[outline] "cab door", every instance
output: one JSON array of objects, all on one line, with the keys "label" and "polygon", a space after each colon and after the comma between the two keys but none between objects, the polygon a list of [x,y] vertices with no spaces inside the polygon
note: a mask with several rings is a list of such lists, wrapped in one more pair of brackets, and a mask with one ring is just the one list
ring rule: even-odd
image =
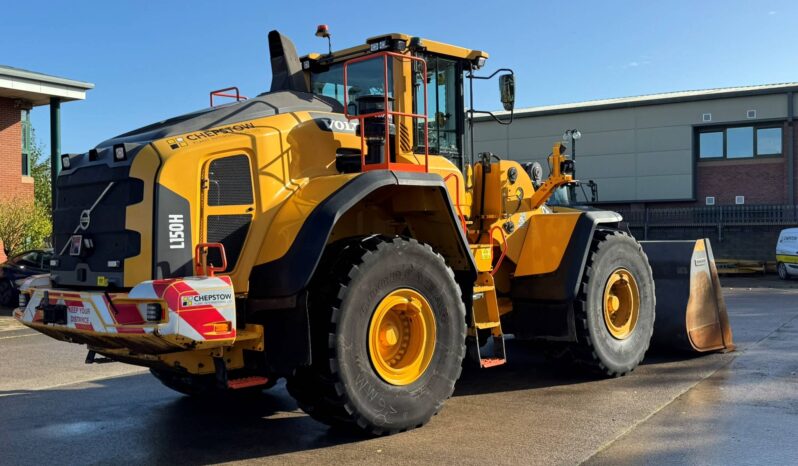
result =
[{"label": "cab door", "polygon": [[[235,271],[238,260],[244,246],[254,213],[254,203],[252,175],[250,158],[244,154],[230,154],[211,159],[204,165],[202,175],[202,206],[200,232],[200,243],[216,242],[224,245],[228,266],[224,273],[229,274]],[[209,253],[209,263],[217,266],[221,265],[221,258],[217,250],[211,249]]]}]

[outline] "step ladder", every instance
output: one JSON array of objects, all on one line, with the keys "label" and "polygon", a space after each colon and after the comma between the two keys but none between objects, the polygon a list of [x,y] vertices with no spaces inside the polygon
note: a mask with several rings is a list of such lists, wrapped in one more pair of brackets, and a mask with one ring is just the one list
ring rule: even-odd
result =
[{"label": "step ladder", "polygon": [[[473,291],[473,306],[471,332],[473,336],[473,346],[481,368],[495,367],[507,363],[504,336],[501,326],[500,314],[497,296],[492,275],[488,272],[479,272],[478,278]],[[479,330],[490,330],[492,339],[492,355],[482,355],[479,343]]]}]

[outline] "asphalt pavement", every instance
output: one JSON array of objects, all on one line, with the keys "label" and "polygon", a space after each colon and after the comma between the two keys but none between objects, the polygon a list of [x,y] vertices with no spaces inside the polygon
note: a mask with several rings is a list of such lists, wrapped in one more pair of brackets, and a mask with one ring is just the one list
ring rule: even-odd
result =
[{"label": "asphalt pavement", "polygon": [[85,348],[56,341],[19,326],[0,313],[0,464],[95,464],[166,463],[205,464],[231,462],[266,464],[578,464],[786,464],[798,456],[798,282],[780,283],[771,277],[723,279],[737,352],[689,357],[652,353],[632,375],[612,380],[592,378],[546,361],[520,342],[508,342],[509,364],[494,369],[466,372],[442,412],[423,428],[395,436],[373,439],[325,427],[299,411],[281,383],[261,396],[236,402],[214,403],[188,399],[161,386],[146,370],[120,363],[84,366]]}]

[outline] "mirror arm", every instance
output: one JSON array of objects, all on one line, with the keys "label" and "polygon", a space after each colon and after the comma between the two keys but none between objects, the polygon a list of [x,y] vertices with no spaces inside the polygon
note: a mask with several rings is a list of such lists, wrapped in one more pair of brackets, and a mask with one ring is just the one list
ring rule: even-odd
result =
[{"label": "mirror arm", "polygon": [[511,75],[515,75],[512,69],[506,68],[501,68],[499,69],[498,69],[488,76],[477,76],[472,73],[470,77],[474,79],[488,80],[491,79],[496,75],[501,72],[507,72],[511,74]]},{"label": "mirror arm", "polygon": [[[493,114],[492,112],[488,111],[474,110],[473,108],[469,110],[471,120],[473,119],[473,115],[478,113],[490,115],[496,122],[502,125],[508,125],[513,122],[514,112],[514,107],[510,112],[510,116],[509,120],[503,121]],[[495,71],[487,76],[478,76],[473,73],[474,72],[470,70],[468,78],[473,79],[485,80],[489,80],[496,76],[499,72],[506,72],[514,76],[513,70],[508,68],[500,68]],[[473,98],[473,88],[472,91],[472,100]]]},{"label": "mirror arm", "polygon": [[509,120],[503,120],[499,119],[495,114],[489,111],[471,110],[471,114],[485,114],[489,115],[498,123],[502,125],[510,125],[513,121],[514,113],[514,109],[510,111],[510,115]]}]

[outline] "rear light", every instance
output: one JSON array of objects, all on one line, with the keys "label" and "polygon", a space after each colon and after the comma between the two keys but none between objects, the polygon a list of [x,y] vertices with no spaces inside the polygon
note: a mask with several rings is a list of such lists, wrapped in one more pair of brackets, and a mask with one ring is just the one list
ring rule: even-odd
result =
[{"label": "rear light", "polygon": [[107,261],[107,267],[110,268],[119,268],[121,265],[121,261],[117,260],[111,260]]},{"label": "rear light", "polygon": [[147,321],[152,322],[158,322],[162,320],[163,314],[162,308],[161,304],[157,303],[148,303],[146,306],[146,317]]},{"label": "rear light", "polygon": [[57,267],[60,265],[60,261],[57,259],[50,259],[49,263],[50,267]]},{"label": "rear light", "polygon": [[26,293],[22,292],[20,294],[19,292],[18,303],[18,307],[23,308],[27,306],[28,301],[28,297]]},{"label": "rear light", "polygon": [[216,333],[227,333],[231,332],[232,328],[232,322],[228,321],[223,321],[225,322],[221,322],[213,323],[213,332]]}]

